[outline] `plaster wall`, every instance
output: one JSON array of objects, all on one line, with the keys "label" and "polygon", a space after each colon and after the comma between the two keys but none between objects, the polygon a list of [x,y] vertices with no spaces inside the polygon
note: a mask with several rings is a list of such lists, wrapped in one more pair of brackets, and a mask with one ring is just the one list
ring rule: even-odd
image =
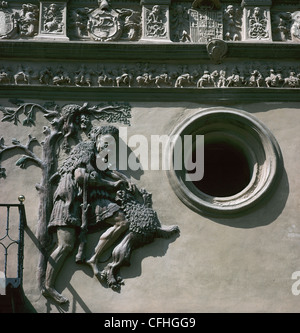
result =
[{"label": "plaster wall", "polygon": [[[99,283],[93,276],[89,267],[75,264],[75,250],[67,260],[59,275],[56,285],[58,290],[70,299],[70,303],[60,306],[40,295],[36,280],[36,270],[38,258],[35,236],[39,197],[35,187],[41,177],[40,169],[31,164],[24,170],[14,166],[20,155],[7,155],[0,165],[6,169],[6,178],[0,178],[0,203],[17,203],[17,197],[21,194],[26,196],[25,204],[28,226],[25,232],[24,267],[24,279],[23,284],[25,295],[37,312],[191,312],[298,312],[299,296],[292,294],[292,286],[297,281],[292,279],[293,272],[300,270],[300,228],[299,224],[300,202],[300,181],[298,175],[300,160],[298,149],[300,145],[300,103],[284,102],[236,104],[229,106],[251,113],[267,126],[277,139],[283,155],[284,171],[278,186],[272,196],[250,211],[238,217],[230,218],[208,218],[193,212],[179,200],[170,185],[165,170],[153,171],[149,170],[131,172],[132,180],[140,187],[144,187],[153,195],[153,205],[163,225],[177,224],[181,230],[179,238],[157,239],[152,243],[133,252],[130,267],[121,268],[121,274],[126,281],[120,293],[115,292]],[[200,109],[218,105],[210,105],[191,103],[131,102],[132,114],[131,125],[128,129],[128,137],[140,133],[150,140],[151,135],[160,135],[169,134],[177,123],[196,113]],[[36,137],[40,143],[43,139],[42,127],[49,124],[42,114],[37,112],[36,117],[36,126],[28,127],[0,121],[0,135],[8,144],[12,138],[16,138],[21,142],[26,142],[28,134]],[[99,237],[99,233],[89,235],[87,253],[91,254]],[[37,144],[33,150],[39,155],[42,149]],[[9,106],[8,101],[3,99],[0,104]],[[34,100],[41,105],[46,101]],[[61,106],[69,102],[60,101]],[[105,264],[99,264],[100,268]]]}]

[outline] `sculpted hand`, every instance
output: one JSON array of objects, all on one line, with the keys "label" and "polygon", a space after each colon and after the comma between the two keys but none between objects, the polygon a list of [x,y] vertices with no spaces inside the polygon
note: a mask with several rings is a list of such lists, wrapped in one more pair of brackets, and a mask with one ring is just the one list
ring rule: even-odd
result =
[{"label": "sculpted hand", "polygon": [[131,182],[132,181],[128,179],[126,183],[127,183],[127,188],[129,191],[134,193],[136,189],[136,185],[135,184]]}]

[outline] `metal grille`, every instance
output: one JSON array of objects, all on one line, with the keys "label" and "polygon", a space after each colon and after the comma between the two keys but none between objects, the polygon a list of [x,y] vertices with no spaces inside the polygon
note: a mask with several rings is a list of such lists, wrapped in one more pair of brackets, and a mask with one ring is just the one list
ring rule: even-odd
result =
[{"label": "metal grille", "polygon": [[24,238],[24,229],[26,226],[26,217],[24,204],[20,203],[21,204],[0,204],[0,271],[2,276],[2,280],[5,279],[5,287],[10,284],[15,288],[19,287],[22,283],[23,279],[23,260]]}]

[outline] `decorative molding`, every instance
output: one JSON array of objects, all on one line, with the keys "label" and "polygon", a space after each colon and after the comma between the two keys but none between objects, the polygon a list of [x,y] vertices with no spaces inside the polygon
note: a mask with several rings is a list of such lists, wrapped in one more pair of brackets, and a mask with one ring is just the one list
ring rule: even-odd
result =
[{"label": "decorative molding", "polygon": [[[274,190],[280,180],[283,170],[283,160],[280,148],[276,140],[268,128],[255,117],[247,112],[229,108],[214,107],[199,111],[191,117],[185,119],[175,127],[171,134],[172,138],[179,138],[185,135],[190,135],[205,134],[207,141],[227,143],[243,152],[248,162],[250,171],[250,180],[245,187],[235,194],[226,196],[210,195],[201,191],[193,181],[187,181],[186,177],[188,173],[186,170],[176,170],[173,164],[167,172],[170,183],[174,191],[181,201],[193,210],[201,214],[212,216],[233,216],[249,210]],[[174,153],[177,142],[170,142],[170,148],[167,157],[170,161],[174,161]],[[193,151],[189,151],[190,157]]]}]

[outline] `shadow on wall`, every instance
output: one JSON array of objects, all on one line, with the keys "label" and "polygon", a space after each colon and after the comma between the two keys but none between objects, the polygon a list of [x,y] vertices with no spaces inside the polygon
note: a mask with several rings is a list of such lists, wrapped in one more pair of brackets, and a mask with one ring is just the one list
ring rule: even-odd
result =
[{"label": "shadow on wall", "polygon": [[[90,309],[79,294],[71,284],[72,277],[76,272],[81,271],[84,273],[86,280],[88,290],[89,289],[88,285],[90,284],[89,279],[93,279],[99,283],[98,287],[93,292],[101,297],[101,288],[110,288],[105,284],[100,283],[93,275],[91,268],[88,266],[83,264],[79,265],[75,263],[76,249],[65,263],[65,264],[60,273],[57,282],[57,291],[64,293],[64,290],[68,290],[71,295],[69,303],[63,304],[59,304],[50,299],[45,299],[47,313],[52,312],[54,307],[59,312],[69,312],[73,313],[78,312],[80,307],[82,312],[89,313],[95,312]],[[148,257],[163,257],[167,252],[170,243],[174,242],[179,236],[174,235],[168,239],[156,239],[151,243],[144,246],[133,251],[131,258],[131,263],[129,267],[121,267],[120,274],[124,280],[124,286],[121,287],[126,289],[126,280],[132,278],[139,277],[142,273],[142,266],[141,264],[144,259]],[[101,271],[110,261],[110,254],[114,247],[111,247],[111,249],[107,250],[100,259],[98,266]],[[90,245],[91,247],[96,245],[100,233],[96,233],[94,238]],[[96,312],[101,312],[101,304]],[[112,294],[116,292],[110,289],[109,290]],[[122,288],[120,292],[122,295]]]},{"label": "shadow on wall", "polygon": [[270,193],[268,197],[259,202],[256,206],[247,212],[238,216],[234,217],[226,218],[213,218],[209,217],[209,219],[217,223],[237,228],[253,228],[267,225],[275,221],[281,214],[286,204],[289,194],[289,186],[288,177],[284,168],[283,172],[280,180],[274,191]]}]

